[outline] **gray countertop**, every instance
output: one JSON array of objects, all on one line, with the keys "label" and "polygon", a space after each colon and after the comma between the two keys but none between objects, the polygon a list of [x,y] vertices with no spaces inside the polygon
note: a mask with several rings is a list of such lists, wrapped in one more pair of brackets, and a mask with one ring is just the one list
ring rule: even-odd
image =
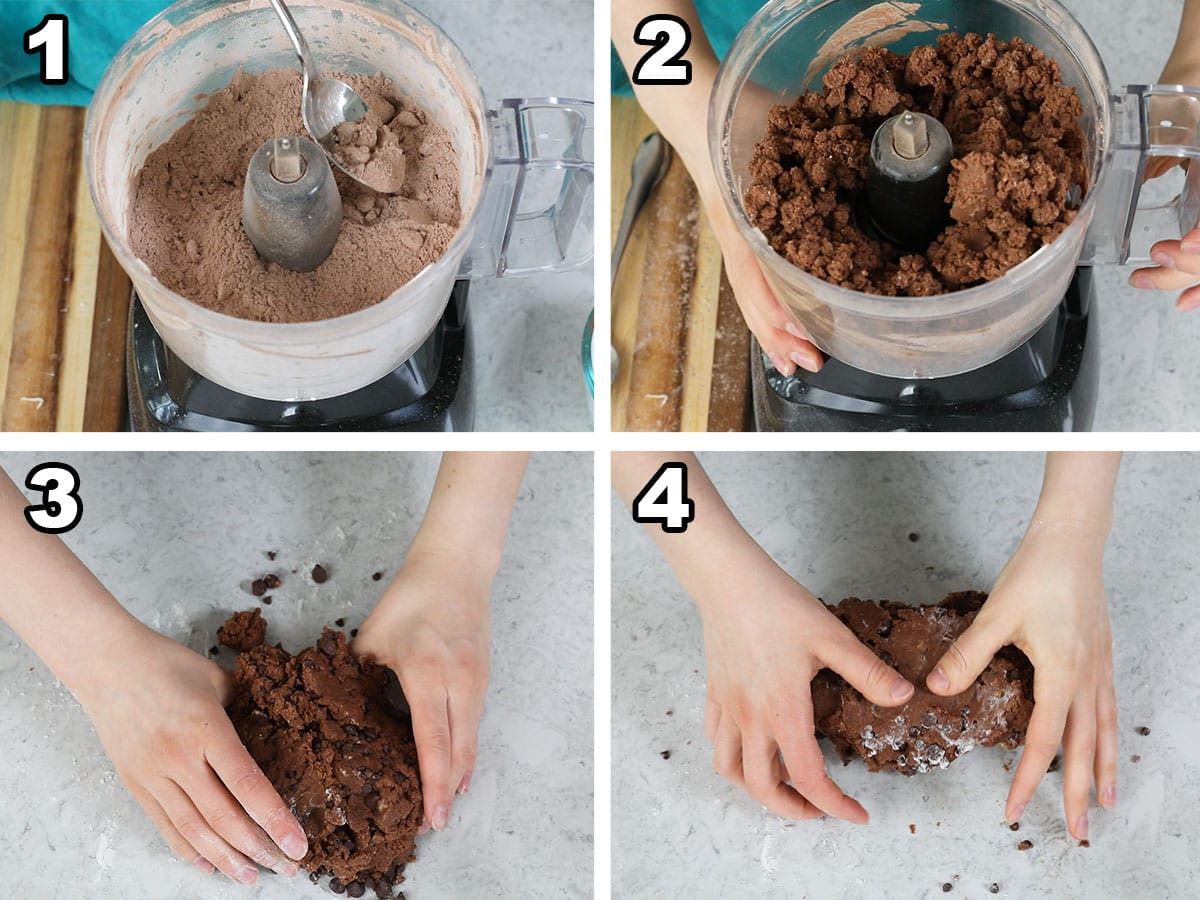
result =
[{"label": "gray countertop", "polygon": [[[84,484],[85,519],[65,540],[136,617],[204,655],[228,612],[256,606],[247,581],[275,569],[287,579],[267,612],[271,639],[294,651],[313,642],[324,626],[343,616],[349,629],[363,621],[397,570],[422,516],[438,463],[438,454],[55,454],[76,468]],[[592,886],[593,561],[591,520],[573,514],[575,502],[591,509],[591,454],[535,454],[514,513],[503,565],[492,592],[492,676],[479,736],[479,758],[471,791],[456,801],[447,830],[418,838],[418,860],[409,866],[404,890],[410,898],[587,896]],[[327,887],[264,875],[256,888],[242,888],[221,875],[204,877],[173,855],[114,772],[83,710],[21,641],[0,623],[0,830],[9,864],[4,892],[9,897],[88,896],[131,900],[329,897]],[[0,466],[17,480],[44,455],[0,454]],[[318,588],[309,578],[286,575],[294,567],[306,573],[317,561],[329,567],[330,581]],[[222,649],[218,662],[231,667],[233,653]]]},{"label": "gray countertop", "polygon": [[[1029,806],[1017,835],[1003,825],[1004,803],[1011,776],[1002,766],[1019,754],[999,748],[977,749],[936,774],[909,778],[893,773],[870,775],[858,761],[843,768],[831,747],[822,741],[830,773],[873,817],[866,828],[826,819],[793,823],[772,814],[714,773],[703,726],[706,675],[700,617],[654,546],[616,498],[613,503],[613,823],[613,896],[622,897],[678,896],[941,897],[943,882],[954,886],[947,896],[982,898],[996,882],[1002,897],[1191,897],[1200,874],[1200,836],[1194,820],[1200,801],[1200,718],[1194,706],[1200,683],[1193,660],[1200,633],[1195,611],[1194,535],[1200,526],[1200,473],[1186,454],[1138,454],[1123,462],[1104,570],[1111,607],[1119,713],[1118,804],[1114,811],[1091,809],[1091,848],[1079,848],[1062,822],[1062,772],[1048,774]],[[1038,496],[1041,454],[859,454],[709,453],[701,458],[724,498],[749,532],[794,577],[828,601],[850,596],[932,602],[957,589],[987,589],[1018,544]],[[1027,853],[1014,848],[1023,837],[1035,843]]]}]

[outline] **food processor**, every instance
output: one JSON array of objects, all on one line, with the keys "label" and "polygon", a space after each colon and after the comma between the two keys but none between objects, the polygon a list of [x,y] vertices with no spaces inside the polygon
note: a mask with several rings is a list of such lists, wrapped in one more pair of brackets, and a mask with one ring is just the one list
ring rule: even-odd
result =
[{"label": "food processor", "polygon": [[[933,0],[899,3],[862,0],[772,0],[745,25],[719,68],[709,107],[709,151],[728,208],[778,299],[799,318],[829,360],[819,373],[780,374],[754,343],[751,362],[756,428],[764,430],[1087,430],[1095,410],[1098,360],[1095,295],[1089,266],[1145,262],[1152,242],[1181,236],[1200,219],[1200,166],[1190,166],[1181,194],[1164,204],[1138,208],[1146,162],[1152,156],[1200,157],[1200,90],[1178,85],[1132,86],[1112,92],[1100,56],[1080,24],[1055,0]],[[1078,186],[1081,203],[1072,223],[1053,241],[997,279],[970,288],[930,297],[885,297],[842,288],[809,274],[778,255],[751,221],[743,204],[753,152],[765,129],[768,109],[819,87],[832,62],[854,50],[877,45],[903,55],[947,32],[994,34],[1003,41],[1018,37],[1052,57],[1080,98],[1089,184]],[[896,147],[919,156],[929,144],[925,123],[908,122]],[[927,211],[914,206],[892,219],[919,222]],[[920,190],[896,195],[920,206]]]},{"label": "food processor", "polygon": [[128,233],[132,188],[146,158],[241,70],[252,73],[295,66],[295,53],[267,0],[179,0],[140,29],[110,64],[92,100],[85,136],[85,165],[93,200],[112,251],[133,282],[127,364],[132,427],[160,430],[361,429],[465,429],[473,423],[470,314],[467,301],[471,279],[525,275],[577,268],[592,255],[593,116],[591,102],[558,98],[508,99],[488,106],[467,58],[437,25],[399,0],[295,0],[288,5],[322,66],[344,74],[385,74],[449,132],[458,154],[461,225],[442,256],[380,302],[345,316],[298,323],[267,323],[216,313],[168,289],[131,250]]}]

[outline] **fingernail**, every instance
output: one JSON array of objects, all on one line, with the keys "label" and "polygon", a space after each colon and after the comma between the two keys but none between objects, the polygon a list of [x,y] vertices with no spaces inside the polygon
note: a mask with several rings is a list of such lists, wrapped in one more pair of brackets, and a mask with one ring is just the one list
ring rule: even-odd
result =
[{"label": "fingernail", "polygon": [[464,776],[458,788],[458,793],[465,794],[468,790],[470,786],[472,777],[472,772],[468,771]]},{"label": "fingernail", "polygon": [[1193,254],[1200,254],[1200,241],[1185,241],[1181,243],[1181,250],[1186,253]]},{"label": "fingernail", "polygon": [[950,689],[950,684],[949,680],[942,670],[938,667],[931,672],[928,678],[928,684],[931,689],[937,691],[946,691]]},{"label": "fingernail", "polygon": [[295,876],[299,871],[297,865],[290,860],[284,859],[280,859],[271,864],[270,869],[276,874],[290,878]]},{"label": "fingernail", "polygon": [[1156,250],[1150,254],[1152,261],[1165,268],[1174,269],[1176,266],[1174,258],[1164,251],[1160,250]]},{"label": "fingernail", "polygon": [[914,686],[908,681],[902,677],[898,677],[895,681],[891,690],[891,698],[898,700],[903,700],[912,694],[915,690]]},{"label": "fingernail", "polygon": [[1012,814],[1009,818],[1009,823],[1011,824],[1019,821],[1023,815],[1023,814],[1027,805],[1022,803],[1017,805],[1013,810]]},{"label": "fingernail", "polygon": [[1153,287],[1153,283],[1149,274],[1145,272],[1135,272],[1131,277],[1130,282],[1134,288],[1149,289]]},{"label": "fingernail", "polygon": [[280,848],[292,859],[298,860],[303,858],[307,853],[308,848],[306,838],[293,832],[284,836],[280,843]]},{"label": "fingernail", "polygon": [[215,871],[215,867],[201,856],[193,862],[194,867],[198,869],[206,875],[210,875]]},{"label": "fingernail", "polygon": [[441,830],[446,826],[448,819],[449,807],[445,805],[441,805],[436,808],[432,823],[433,830]]},{"label": "fingernail", "polygon": [[1088,835],[1088,816],[1085,814],[1077,818],[1075,825],[1075,831],[1077,839],[1087,839]]},{"label": "fingernail", "polygon": [[426,833],[430,830],[430,826],[427,819],[424,819],[418,829],[418,834],[422,834]]},{"label": "fingernail", "polygon": [[802,353],[798,351],[794,351],[789,355],[791,360],[799,367],[809,372],[816,372],[819,367],[811,358],[811,356]]},{"label": "fingernail", "polygon": [[258,870],[253,867],[247,866],[238,869],[236,874],[234,880],[243,885],[249,885],[254,884],[257,878]]},{"label": "fingernail", "polygon": [[1107,809],[1111,809],[1115,807],[1116,799],[1116,788],[1114,784],[1110,784],[1105,786],[1102,792],[1101,805]]},{"label": "fingernail", "polygon": [[794,371],[794,366],[787,362],[780,356],[774,352],[768,354],[774,368],[781,374],[785,376],[790,376]]},{"label": "fingernail", "polygon": [[785,330],[788,334],[806,341],[807,337],[794,323],[789,321],[785,325]]}]

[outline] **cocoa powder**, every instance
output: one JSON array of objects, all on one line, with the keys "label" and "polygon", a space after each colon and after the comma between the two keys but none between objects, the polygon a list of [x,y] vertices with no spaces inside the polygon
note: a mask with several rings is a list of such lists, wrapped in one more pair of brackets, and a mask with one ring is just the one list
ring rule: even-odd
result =
[{"label": "cocoa powder", "polygon": [[300,118],[302,80],[298,71],[274,70],[256,76],[240,72],[167,141],[150,154],[137,177],[131,205],[129,240],[133,249],[165,286],[202,306],[237,317],[269,322],[300,322],[341,316],[380,302],[441,256],[460,225],[458,160],[450,135],[425,110],[404,96],[386,76],[341,75],[366,101],[371,111],[363,121],[342,127],[339,137],[365,175],[400,185],[397,195],[375,194],[334,169],[343,204],[342,232],[329,258],[312,273],[296,273],[260,258],[241,222],[243,185],[249,161],[261,143],[281,135],[307,136]]},{"label": "cocoa powder", "polygon": [[[812,274],[843,287],[876,294],[922,296],[962,289],[999,277],[1059,235],[1072,220],[1087,183],[1084,136],[1077,122],[1083,110],[1075,89],[1064,84],[1056,61],[1022,40],[1001,41],[994,36],[946,34],[904,56],[878,47],[840,58],[824,77],[822,92],[806,92],[789,105],[774,106],[750,166],[752,181],[744,197],[748,215],[778,253]],[[951,222],[923,253],[907,253],[865,232],[856,221],[858,193],[866,186],[871,137],[883,120],[907,110],[931,114],[945,125],[955,146],[946,201]]]}]

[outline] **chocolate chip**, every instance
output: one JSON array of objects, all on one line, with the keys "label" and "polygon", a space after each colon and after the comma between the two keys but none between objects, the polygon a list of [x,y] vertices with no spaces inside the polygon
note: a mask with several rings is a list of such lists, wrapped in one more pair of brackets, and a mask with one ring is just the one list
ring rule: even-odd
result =
[{"label": "chocolate chip", "polygon": [[992,883],[989,888],[989,892],[993,894],[999,893],[1000,888],[998,883]]},{"label": "chocolate chip", "polygon": [[1018,851],[1025,851],[1033,847],[1033,842],[1027,839],[1021,841],[1017,846]]},{"label": "chocolate chip", "polygon": [[339,628],[344,627],[345,623],[345,618],[339,618],[335,620],[335,625]]},{"label": "chocolate chip", "polygon": [[357,628],[351,630],[350,634],[352,638],[357,636],[358,632]]},{"label": "chocolate chip", "polygon": [[336,894],[341,894],[346,893],[346,886],[341,881],[341,880],[335,877],[331,879],[329,886],[331,891]]},{"label": "chocolate chip", "polygon": [[1140,762],[1142,757],[1136,754],[1131,756],[1130,761],[1135,764]]},{"label": "chocolate chip", "polygon": [[943,893],[947,893],[951,891],[953,887],[951,883],[947,882],[948,883],[943,883],[942,888]]},{"label": "chocolate chip", "polygon": [[1019,821],[1009,824],[1009,830],[1014,832],[1019,831],[1020,825]]},{"label": "chocolate chip", "polygon": [[208,652],[210,656],[214,656],[218,655],[219,651],[219,647],[215,646],[215,645],[209,648]]},{"label": "chocolate chip", "polygon": [[267,551],[266,555],[269,560],[272,561],[276,560],[277,553],[276,551]]},{"label": "chocolate chip", "polygon": [[669,760],[671,755],[671,750],[664,750],[660,752],[661,758],[665,760]]},{"label": "chocolate chip", "polygon": [[323,566],[318,564],[312,568],[311,575],[313,581],[318,584],[322,584],[326,582],[328,578],[328,574]]},{"label": "chocolate chip", "polygon": [[1090,848],[1090,843],[1087,839],[1079,840],[1079,847],[1084,848]]},{"label": "chocolate chip", "polygon": [[371,575],[372,581],[379,581],[383,576],[382,572],[377,571]]},{"label": "chocolate chip", "polygon": [[908,538],[910,542],[917,542],[919,539],[919,534],[914,532],[908,534]]},{"label": "chocolate chip", "polygon": [[666,710],[665,715],[669,717],[674,715],[673,714],[673,710],[670,709]]},{"label": "chocolate chip", "polygon": [[1135,729],[1138,734],[1143,736],[1147,736],[1151,733],[1151,729],[1146,726],[1140,726]]},{"label": "chocolate chip", "polygon": [[267,587],[265,583],[262,579],[255,579],[251,584],[251,591],[254,596],[260,597],[266,593]]},{"label": "chocolate chip", "polygon": [[359,898],[363,896],[365,892],[365,885],[360,881],[355,880],[346,886],[346,895],[353,898]]},{"label": "chocolate chip", "polygon": [[273,599],[271,595],[267,595],[262,598],[261,602],[265,605],[271,605]]},{"label": "chocolate chip", "polygon": [[270,589],[274,589],[280,587],[282,582],[277,574],[272,573],[265,576],[262,580],[265,586]]},{"label": "chocolate chip", "polygon": [[1048,773],[1056,772],[1060,768],[1061,762],[1061,758],[1056,755],[1052,760],[1047,770]]}]

